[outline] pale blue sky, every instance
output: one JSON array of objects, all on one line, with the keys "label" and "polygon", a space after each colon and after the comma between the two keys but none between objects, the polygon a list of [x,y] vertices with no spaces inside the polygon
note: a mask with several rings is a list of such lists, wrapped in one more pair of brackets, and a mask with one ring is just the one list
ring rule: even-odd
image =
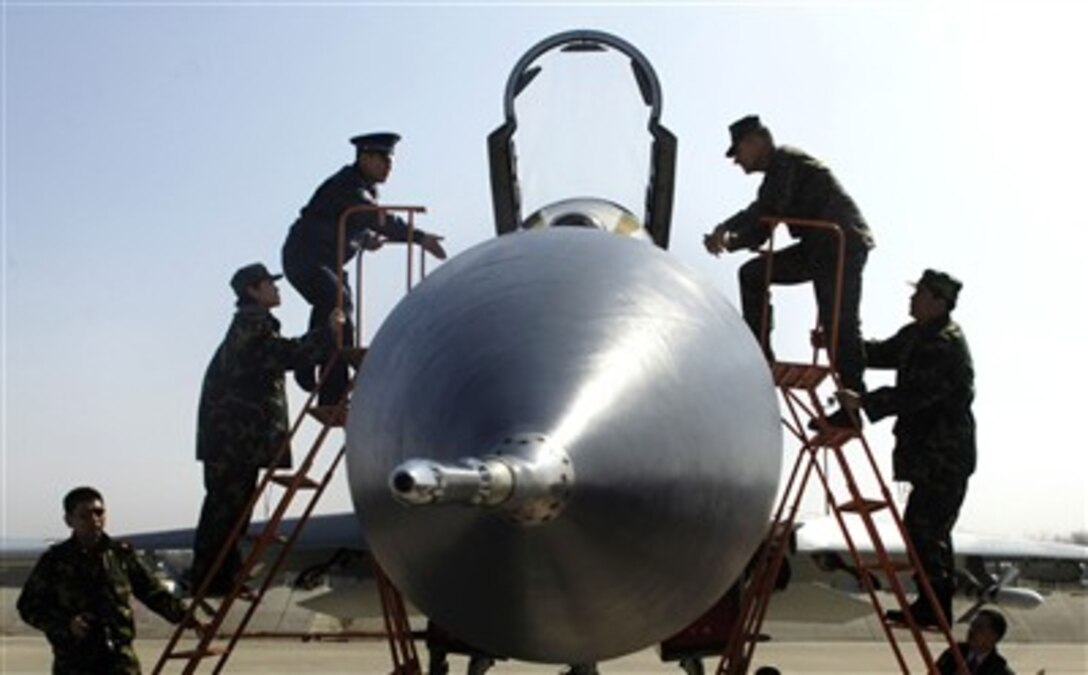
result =
[{"label": "pale blue sky", "polygon": [[[964,528],[993,533],[1058,534],[1087,529],[1088,444],[1080,434],[1088,328],[1083,317],[1082,246],[1088,218],[1080,207],[1088,133],[1082,69],[1088,61],[1083,2],[951,2],[634,5],[329,5],[4,2],[3,11],[3,514],[3,535],[62,535],[58,499],[73,484],[94,483],[108,495],[114,532],[193,524],[203,491],[193,448],[195,409],[202,373],[232,314],[229,274],[254,259],[279,267],[279,248],[290,223],[318,183],[351,158],[347,137],[364,131],[391,128],[405,135],[384,201],[427,205],[423,226],[443,232],[454,254],[492,235],[484,137],[501,122],[503,88],[512,65],[533,43],[563,29],[592,28],[612,32],[636,45],[654,63],[665,93],[663,120],[680,140],[673,252],[737,298],[735,274],[744,254],[714,261],[701,250],[701,233],[751,200],[759,179],[744,176],[723,158],[727,123],[748,112],[759,112],[782,142],[798,145],[826,160],[861,206],[879,242],[867,270],[862,311],[867,335],[887,336],[906,321],[907,285],[927,265],[947,269],[966,282],[958,314],[977,359],[980,462],[960,521]],[[783,295],[779,339],[802,336],[810,319],[807,292]],[[287,285],[280,315],[287,333],[301,333],[308,309]],[[368,319],[375,326],[399,290],[400,272],[387,285]],[[321,510],[349,509],[345,488],[337,484]],[[871,434],[879,456],[888,456],[888,423]]]}]

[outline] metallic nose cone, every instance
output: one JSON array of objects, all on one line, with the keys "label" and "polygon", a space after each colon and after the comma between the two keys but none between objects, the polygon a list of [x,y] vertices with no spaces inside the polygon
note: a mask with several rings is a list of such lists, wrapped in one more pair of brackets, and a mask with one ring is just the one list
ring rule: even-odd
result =
[{"label": "metallic nose cone", "polygon": [[778,410],[769,371],[747,327],[723,296],[664,252],[644,242],[583,228],[556,228],[504,236],[481,244],[443,265],[395,308],[373,341],[354,392],[348,424],[348,469],[354,503],[375,556],[403,593],[426,614],[467,642],[511,658],[557,663],[600,660],[642,648],[679,630],[711,605],[738,576],[765,532],[780,473],[781,439]]}]

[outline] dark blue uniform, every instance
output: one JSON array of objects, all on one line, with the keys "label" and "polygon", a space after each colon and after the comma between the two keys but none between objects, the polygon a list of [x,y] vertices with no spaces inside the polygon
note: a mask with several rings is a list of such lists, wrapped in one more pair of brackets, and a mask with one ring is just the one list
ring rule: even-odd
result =
[{"label": "dark blue uniform", "polygon": [[[311,329],[324,325],[341,296],[347,321],[344,326],[343,346],[353,345],[354,327],[351,322],[352,308],[351,294],[346,271],[343,285],[337,284],[337,269],[343,267],[365,244],[368,237],[377,235],[393,241],[404,242],[408,240],[408,227],[404,220],[390,214],[380,219],[378,212],[359,212],[347,219],[345,236],[346,246],[342,256],[338,256],[338,221],[347,208],[360,205],[378,206],[376,186],[365,179],[355,164],[343,167],[319,186],[291,228],[282,250],[283,269],[289,282],[313,306],[310,322]],[[347,365],[340,360],[320,393],[321,404],[334,404],[339,402],[347,386],[348,376]],[[296,377],[304,388],[312,390],[313,367],[301,364],[296,369]],[[427,233],[416,228],[412,234],[412,242],[420,243]]]}]

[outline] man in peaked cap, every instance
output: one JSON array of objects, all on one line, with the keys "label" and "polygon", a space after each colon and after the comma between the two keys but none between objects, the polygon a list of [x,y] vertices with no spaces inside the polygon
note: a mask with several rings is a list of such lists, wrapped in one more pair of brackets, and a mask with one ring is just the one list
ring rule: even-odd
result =
[{"label": "man in peaked cap", "polygon": [[[955,588],[951,532],[966,494],[967,482],[976,465],[975,423],[971,408],[974,392],[972,359],[962,329],[950,318],[963,284],[946,273],[927,268],[917,283],[910,299],[910,315],[914,320],[887,340],[864,342],[868,368],[896,369],[896,383],[867,393],[845,390],[837,393],[843,407],[854,412],[862,408],[873,423],[892,414],[897,417],[893,430],[896,440],[893,456],[894,479],[912,484],[903,521],[941,610],[950,621],[952,596]],[[910,607],[911,615],[922,625],[937,625],[937,613],[921,594]],[[890,620],[903,621],[903,613],[892,609],[886,614]]]},{"label": "man in peaked cap", "polygon": [[[386,181],[392,169],[394,149],[400,138],[396,133],[382,132],[361,135],[351,138],[356,154],[354,163],[344,166],[319,186],[292,226],[282,249],[283,266],[288,280],[313,307],[310,322],[311,329],[321,326],[341,296],[347,320],[342,331],[344,347],[353,345],[354,328],[350,321],[352,304],[346,271],[343,284],[337,283],[337,271],[362,250],[379,248],[383,240],[408,241],[408,227],[404,220],[389,213],[382,219],[376,212],[362,212],[351,215],[346,224],[346,249],[338,259],[338,221],[346,208],[362,205],[377,206],[378,185]],[[318,395],[321,405],[339,404],[348,385],[348,365],[339,359]],[[437,258],[444,259],[447,255],[441,244],[442,237],[414,228],[411,239]],[[296,380],[305,389],[311,391],[315,388],[315,363],[297,365],[295,372]]]},{"label": "man in peaked cap", "polygon": [[[317,361],[331,353],[334,332],[344,321],[334,306],[326,315],[324,323],[298,339],[281,337],[280,324],[270,311],[281,303],[276,282],[283,275],[271,274],[263,264],[254,263],[238,269],[229,281],[236,297],[237,310],[223,340],[208,365],[202,387],[198,413],[197,457],[204,465],[205,497],[196,531],[191,579],[196,586],[208,575],[236,523],[245,515],[261,468],[286,468],[292,464],[289,447],[276,459],[288,436],[288,421],[284,374],[299,361]],[[209,595],[223,595],[229,592],[241,565],[241,557],[236,543],[207,587]]]},{"label": "man in peaked cap", "polygon": [[[859,209],[828,168],[815,158],[798,149],[787,146],[776,146],[770,131],[756,115],[748,115],[729,126],[731,143],[726,153],[746,174],[763,172],[764,178],[754,202],[718,225],[704,237],[704,247],[715,256],[743,248],[756,249],[769,239],[773,228],[763,218],[798,218],[831,221],[839,226],[845,239],[844,271],[839,318],[836,366],[845,387],[864,392],[862,374],[864,369],[859,316],[863,269],[873,242],[871,233]],[[790,233],[801,241],[773,253],[770,283],[788,285],[813,281],[822,333],[830,339],[834,312],[839,241],[829,231],[790,226]],[[764,305],[767,294],[767,257],[757,255],[744,264],[739,271],[743,316],[757,338],[761,338]],[[841,410],[827,418],[835,426],[851,426],[855,423]],[[768,315],[765,351],[773,361],[769,332],[773,318]]]}]

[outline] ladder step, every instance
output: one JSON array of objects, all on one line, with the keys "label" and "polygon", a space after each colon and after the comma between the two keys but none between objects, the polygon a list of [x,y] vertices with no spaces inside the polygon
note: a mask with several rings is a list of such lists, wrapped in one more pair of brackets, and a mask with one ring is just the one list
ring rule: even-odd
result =
[{"label": "ladder step", "polygon": [[308,411],[309,414],[324,425],[331,427],[343,427],[346,421],[346,409],[342,406],[330,405],[332,406],[317,406],[311,407]]},{"label": "ladder step", "polygon": [[820,447],[835,448],[840,447],[855,438],[859,436],[859,431],[853,428],[839,427],[826,425],[810,439],[809,444],[812,447]]},{"label": "ladder step", "polygon": [[793,389],[815,389],[831,372],[830,367],[805,364],[780,362],[775,362],[772,367],[772,373],[774,381],[777,386]]},{"label": "ladder step", "polygon": [[853,513],[871,513],[888,507],[888,503],[882,500],[868,499],[852,500],[839,505],[838,510]]},{"label": "ladder step", "polygon": [[244,585],[234,593],[235,600],[246,602],[256,603],[259,599],[257,590],[255,591],[247,585]]},{"label": "ladder step", "polygon": [[[198,600],[194,600],[204,612],[211,616],[219,615],[221,607],[212,604],[211,600],[223,601],[227,598],[232,596],[236,600],[247,602],[256,602],[259,594],[248,585],[244,583],[241,588],[234,590],[226,594],[203,597]],[[254,578],[250,576],[250,581]]]},{"label": "ladder step", "polygon": [[296,487],[299,489],[315,489],[321,486],[319,482],[307,476],[298,474],[289,473],[285,474],[273,474],[271,481],[284,487],[289,487],[298,480]]},{"label": "ladder step", "polygon": [[368,350],[366,347],[348,347],[340,349],[340,357],[357,369],[363,361]]},{"label": "ladder step", "polygon": [[226,647],[209,647],[203,650],[198,649],[172,652],[167,655],[167,659],[183,659],[204,658],[212,656],[219,656],[227,652]]}]

